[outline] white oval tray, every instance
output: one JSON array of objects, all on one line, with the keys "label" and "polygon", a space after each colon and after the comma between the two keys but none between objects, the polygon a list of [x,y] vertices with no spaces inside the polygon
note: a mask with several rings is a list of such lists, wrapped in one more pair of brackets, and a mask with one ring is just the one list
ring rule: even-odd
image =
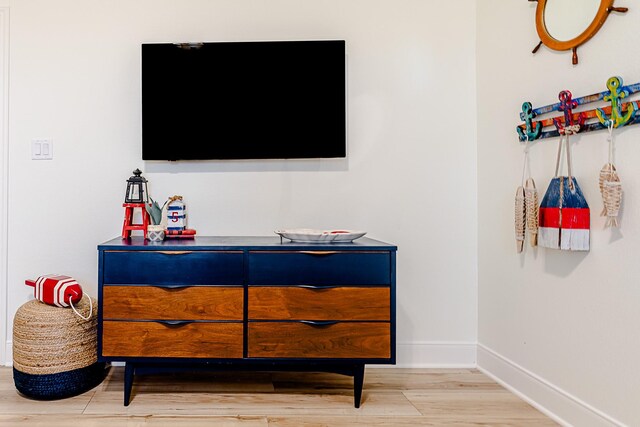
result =
[{"label": "white oval tray", "polygon": [[282,230],[275,230],[275,233],[294,242],[312,242],[321,243],[344,242],[350,242],[363,236],[367,233],[363,231],[345,230],[326,230],[304,229],[286,229]]}]

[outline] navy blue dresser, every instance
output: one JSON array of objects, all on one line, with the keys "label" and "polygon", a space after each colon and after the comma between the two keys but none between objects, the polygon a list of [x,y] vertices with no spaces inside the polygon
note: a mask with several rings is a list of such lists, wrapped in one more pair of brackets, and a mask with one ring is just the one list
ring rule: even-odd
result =
[{"label": "navy blue dresser", "polygon": [[320,244],[283,242],[275,237],[202,237],[153,243],[137,237],[125,240],[118,238],[99,245],[99,273],[98,356],[100,362],[125,361],[124,404],[129,404],[134,376],[152,373],[200,370],[285,370],[331,372],[354,376],[354,406],[360,406],[365,364],[395,364],[395,274],[396,246],[366,238],[349,243]]}]

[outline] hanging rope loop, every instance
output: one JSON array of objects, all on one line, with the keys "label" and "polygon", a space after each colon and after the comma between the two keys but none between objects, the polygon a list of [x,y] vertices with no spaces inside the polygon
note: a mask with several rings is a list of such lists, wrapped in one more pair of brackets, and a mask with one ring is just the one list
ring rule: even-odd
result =
[{"label": "hanging rope loop", "polygon": [[87,321],[91,319],[93,312],[93,303],[91,297],[88,295],[86,295],[89,300],[90,309],[89,314],[88,316],[84,316],[75,308],[71,299],[69,299],[69,303],[72,309],[75,313],[78,316],[84,320]]},{"label": "hanging rope loop", "polygon": [[573,192],[575,191],[575,187],[573,183],[572,166],[571,152],[570,145],[569,134],[567,133],[560,136],[558,148],[557,159],[556,164],[555,177],[558,178],[559,177],[563,143],[566,144],[567,169],[568,175],[568,184],[571,191]]},{"label": "hanging rope loop", "polygon": [[613,134],[614,126],[613,121],[609,120],[607,127],[609,134],[607,138],[608,144],[609,144],[608,163],[612,164],[613,162]]}]

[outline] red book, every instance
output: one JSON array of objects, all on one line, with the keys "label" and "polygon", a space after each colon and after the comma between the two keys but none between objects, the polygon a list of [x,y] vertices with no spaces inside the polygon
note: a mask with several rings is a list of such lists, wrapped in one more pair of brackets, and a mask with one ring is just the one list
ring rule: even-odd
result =
[{"label": "red book", "polygon": [[165,234],[167,236],[178,236],[182,235],[187,236],[192,236],[196,234],[196,230],[194,229],[184,229],[182,230],[167,230]]},{"label": "red book", "polygon": [[195,229],[185,229],[183,230],[167,230],[165,234],[166,239],[167,238],[176,238],[191,239],[195,237],[196,231]]}]

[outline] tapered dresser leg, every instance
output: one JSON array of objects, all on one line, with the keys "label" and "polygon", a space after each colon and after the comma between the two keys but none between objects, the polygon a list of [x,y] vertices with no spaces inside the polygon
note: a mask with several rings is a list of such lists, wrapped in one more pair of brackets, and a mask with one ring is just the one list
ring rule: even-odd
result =
[{"label": "tapered dresser leg", "polygon": [[125,372],[124,395],[124,406],[129,406],[130,401],[130,397],[133,383],[134,375],[134,371],[135,369],[133,364],[129,362],[125,362]]},{"label": "tapered dresser leg", "polygon": [[365,364],[361,364],[356,366],[354,369],[354,404],[355,408],[359,408],[360,406],[363,387]]}]

